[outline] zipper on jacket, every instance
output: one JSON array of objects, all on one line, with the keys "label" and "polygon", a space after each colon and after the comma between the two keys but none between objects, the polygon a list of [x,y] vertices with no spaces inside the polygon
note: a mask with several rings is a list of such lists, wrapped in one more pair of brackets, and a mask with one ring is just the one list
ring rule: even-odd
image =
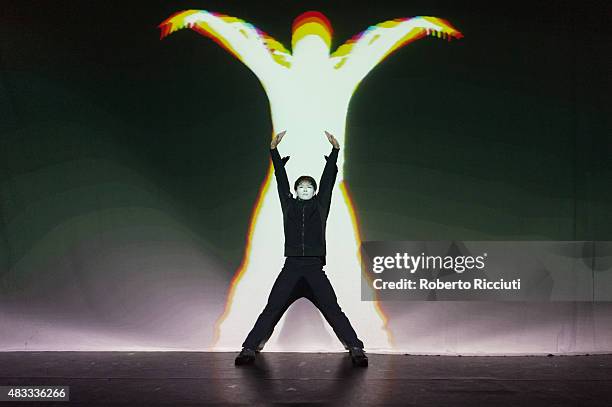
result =
[{"label": "zipper on jacket", "polygon": [[304,215],[305,207],[303,204],[302,209],[302,216],[302,241],[303,253],[303,257],[305,254],[305,250],[304,233],[304,224],[305,226]]}]

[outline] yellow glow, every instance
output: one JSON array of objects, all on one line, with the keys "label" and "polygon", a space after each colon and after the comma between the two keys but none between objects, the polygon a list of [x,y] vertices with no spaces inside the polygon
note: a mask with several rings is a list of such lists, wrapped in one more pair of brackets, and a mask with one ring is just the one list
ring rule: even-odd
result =
[{"label": "yellow glow", "polygon": [[[361,235],[358,218],[344,176],[346,118],[351,97],[362,79],[385,57],[410,42],[428,35],[449,38],[461,38],[461,34],[446,21],[432,17],[419,17],[387,21],[371,27],[350,39],[330,55],[332,28],[325,16],[315,11],[303,13],[293,22],[292,53],[269,35],[240,19],[200,10],[189,10],[175,14],[160,24],[162,38],[182,28],[190,28],[213,39],[251,69],[264,87],[269,100],[274,134],[286,129],[287,133],[278,148],[282,156],[292,156],[286,167],[290,184],[299,176],[307,174],[319,180],[325,163],[323,156],[329,154],[331,147],[323,131],[331,132],[340,143],[337,183],[340,190],[334,191],[327,227],[327,258],[326,273],[336,292],[339,303],[368,350],[393,350],[393,336],[388,327],[388,319],[378,301],[361,301],[362,260],[360,254]],[[282,214],[276,187],[270,164],[252,213],[243,259],[230,285],[224,310],[215,325],[214,340],[210,350],[234,350],[239,347],[265,305],[271,288],[284,262]],[[298,343],[284,344],[279,336],[286,314],[281,319],[266,346],[266,350],[343,350],[339,341],[334,349],[307,335]],[[324,324],[330,336],[336,337],[329,325]],[[270,141],[262,139],[262,145]]]}]

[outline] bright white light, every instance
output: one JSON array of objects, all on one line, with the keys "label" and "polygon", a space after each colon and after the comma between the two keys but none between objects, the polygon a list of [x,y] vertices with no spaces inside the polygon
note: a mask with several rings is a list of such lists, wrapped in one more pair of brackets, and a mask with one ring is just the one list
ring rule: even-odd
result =
[{"label": "bright white light", "polygon": [[[187,27],[212,37],[253,71],[263,85],[269,100],[274,133],[286,130],[286,134],[278,148],[281,156],[291,156],[286,167],[290,185],[301,175],[310,175],[319,181],[325,164],[324,155],[330,154],[331,146],[323,131],[331,132],[342,146],[338,159],[338,174],[327,225],[327,264],[324,269],[336,292],[340,305],[368,350],[392,350],[392,345],[383,326],[383,317],[378,313],[375,302],[361,300],[361,267],[358,256],[359,243],[351,218],[349,201],[345,200],[339,187],[344,180],[345,125],[350,99],[361,80],[388,54],[410,41],[435,33],[439,36],[462,36],[445,21],[431,17],[392,20],[371,27],[330,54],[331,28],[325,16],[316,12],[303,13],[293,24],[293,55],[271,37],[239,19],[204,11],[188,10],[170,17],[160,25],[163,37],[179,29]],[[259,212],[254,219],[250,250],[245,257],[248,261],[242,276],[235,284],[231,305],[220,327],[218,340],[212,350],[235,350],[240,346],[266,304],[268,295],[284,261],[282,214],[274,177],[263,195]],[[339,341],[333,350],[326,344],[317,343],[315,336],[302,338],[301,342],[282,346],[278,335],[284,323],[285,313],[265,347],[269,351],[340,351],[344,349]],[[336,337],[330,326],[325,322],[329,335]],[[268,145],[269,139],[262,138],[262,145]]]}]

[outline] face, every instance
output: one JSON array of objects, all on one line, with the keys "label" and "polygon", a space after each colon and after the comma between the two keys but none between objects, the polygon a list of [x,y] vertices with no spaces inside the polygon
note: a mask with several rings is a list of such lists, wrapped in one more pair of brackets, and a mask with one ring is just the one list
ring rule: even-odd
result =
[{"label": "face", "polygon": [[314,194],[314,187],[310,183],[306,181],[303,181],[298,184],[296,191],[298,197],[302,200],[308,200],[312,198]]}]

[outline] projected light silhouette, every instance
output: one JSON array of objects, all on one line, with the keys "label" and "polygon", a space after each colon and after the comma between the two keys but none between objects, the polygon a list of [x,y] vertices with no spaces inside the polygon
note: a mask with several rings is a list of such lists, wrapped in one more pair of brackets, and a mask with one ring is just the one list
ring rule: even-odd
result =
[{"label": "projected light silhouette", "polygon": [[[200,10],[188,10],[176,13],[160,24],[162,38],[180,29],[188,28],[211,38],[245,64],[258,78],[265,90],[269,101],[274,134],[287,129],[287,134],[279,146],[281,156],[292,156],[286,167],[290,184],[300,175],[309,174],[319,181],[325,162],[323,155],[329,154],[331,146],[324,134],[325,129],[337,138],[341,146],[338,162],[337,188],[334,193],[327,228],[327,274],[336,291],[340,304],[368,350],[391,350],[393,337],[386,327],[386,317],[377,302],[361,301],[361,268],[359,252],[360,236],[353,205],[344,178],[345,125],[350,100],[359,83],[381,60],[402,46],[428,35],[447,39],[463,37],[448,21],[432,17],[420,17],[395,19],[372,26],[349,40],[330,55],[332,28],[326,17],[317,11],[305,12],[295,19],[292,28],[292,52],[266,33],[238,18]],[[234,350],[240,345],[266,303],[268,294],[282,265],[283,255],[282,214],[276,188],[270,187],[273,177],[271,162],[252,215],[243,261],[232,281],[224,313],[217,322],[212,350]],[[266,345],[266,350],[290,350],[278,344],[278,335],[285,321],[286,312]],[[336,349],[318,349],[314,338],[303,337],[296,350],[344,350],[338,340]],[[262,149],[267,149],[270,140],[262,139]],[[336,337],[329,325],[324,323],[331,336]]]}]

